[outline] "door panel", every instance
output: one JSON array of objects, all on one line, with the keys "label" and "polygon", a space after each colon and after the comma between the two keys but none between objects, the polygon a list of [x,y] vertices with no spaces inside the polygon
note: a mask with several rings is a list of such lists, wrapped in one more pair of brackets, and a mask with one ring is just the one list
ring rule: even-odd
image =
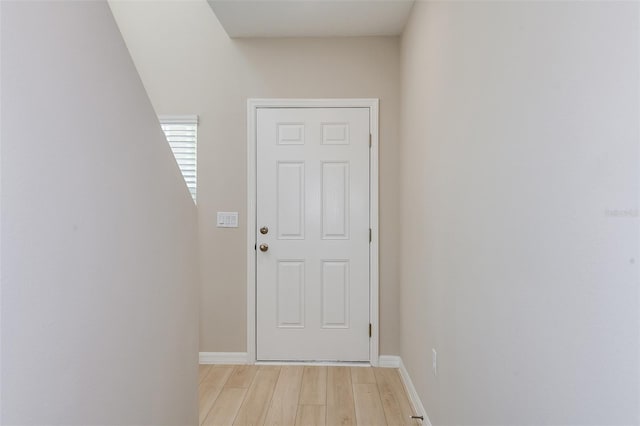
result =
[{"label": "door panel", "polygon": [[277,214],[277,225],[278,239],[304,239],[305,217],[305,201],[304,162],[278,162],[276,204]]},{"label": "door panel", "polygon": [[349,318],[350,314],[349,297],[349,261],[343,260],[339,261],[322,261],[322,317],[321,326],[324,328],[349,328]]},{"label": "door panel", "polygon": [[[257,246],[266,245],[265,251],[258,250],[256,264],[256,328],[257,360],[304,360],[369,361],[369,108],[258,108],[257,113],[257,221],[256,238]],[[268,232],[260,233],[262,227],[268,228]]]},{"label": "door panel", "polygon": [[350,218],[349,205],[349,189],[350,185],[349,178],[349,162],[324,162],[322,165],[322,239],[349,239],[349,233],[348,231]]},{"label": "door panel", "polygon": [[305,266],[304,261],[288,261],[278,261],[277,282],[277,311],[278,321],[277,326],[280,328],[295,328],[304,327],[305,307],[304,289],[305,285]]}]

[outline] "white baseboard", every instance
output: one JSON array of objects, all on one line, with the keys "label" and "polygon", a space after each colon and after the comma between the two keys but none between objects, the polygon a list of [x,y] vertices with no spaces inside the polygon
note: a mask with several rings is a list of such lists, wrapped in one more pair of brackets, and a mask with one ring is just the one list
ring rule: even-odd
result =
[{"label": "white baseboard", "polygon": [[248,359],[249,357],[247,352],[199,352],[199,364],[248,364]]},{"label": "white baseboard", "polygon": [[254,365],[262,365],[285,366],[320,366],[349,367],[364,368],[373,366],[368,362],[355,362],[325,361],[256,361]]},{"label": "white baseboard", "polygon": [[401,362],[401,360],[399,356],[391,355],[380,355],[379,358],[378,366],[380,367],[387,368],[400,368]]},{"label": "white baseboard", "polygon": [[419,396],[403,363],[401,358],[397,357],[399,364],[399,370],[410,400],[410,402],[416,415],[420,415],[424,416],[424,420],[422,422],[422,426],[432,426],[430,420]]}]

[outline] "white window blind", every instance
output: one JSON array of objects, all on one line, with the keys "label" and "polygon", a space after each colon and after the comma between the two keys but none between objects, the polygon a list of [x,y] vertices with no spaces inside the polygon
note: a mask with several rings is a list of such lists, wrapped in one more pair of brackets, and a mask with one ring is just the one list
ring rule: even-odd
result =
[{"label": "white window blind", "polygon": [[187,116],[160,116],[159,120],[163,130],[194,201],[196,201],[197,175],[197,133],[198,117],[195,115]]}]

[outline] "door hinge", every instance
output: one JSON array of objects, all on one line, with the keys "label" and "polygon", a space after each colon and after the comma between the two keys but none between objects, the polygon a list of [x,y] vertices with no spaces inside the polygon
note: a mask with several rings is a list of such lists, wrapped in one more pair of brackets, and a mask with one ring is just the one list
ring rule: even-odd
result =
[{"label": "door hinge", "polygon": [[257,244],[258,243],[254,244],[254,251],[257,251]]},{"label": "door hinge", "polygon": [[369,241],[371,244],[372,240],[372,231],[370,227],[369,229]]},{"label": "door hinge", "polygon": [[369,323],[369,330],[368,328],[369,334],[370,339],[372,336],[372,325],[373,324]]},{"label": "door hinge", "polygon": [[369,137],[369,145],[371,149],[372,146],[372,135],[370,132]]}]

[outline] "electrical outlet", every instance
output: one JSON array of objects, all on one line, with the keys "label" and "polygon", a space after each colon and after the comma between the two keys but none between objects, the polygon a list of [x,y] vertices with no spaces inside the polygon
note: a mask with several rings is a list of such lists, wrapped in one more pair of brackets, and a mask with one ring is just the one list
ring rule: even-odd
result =
[{"label": "electrical outlet", "polygon": [[432,371],[434,376],[437,376],[437,352],[435,348],[432,348]]}]

